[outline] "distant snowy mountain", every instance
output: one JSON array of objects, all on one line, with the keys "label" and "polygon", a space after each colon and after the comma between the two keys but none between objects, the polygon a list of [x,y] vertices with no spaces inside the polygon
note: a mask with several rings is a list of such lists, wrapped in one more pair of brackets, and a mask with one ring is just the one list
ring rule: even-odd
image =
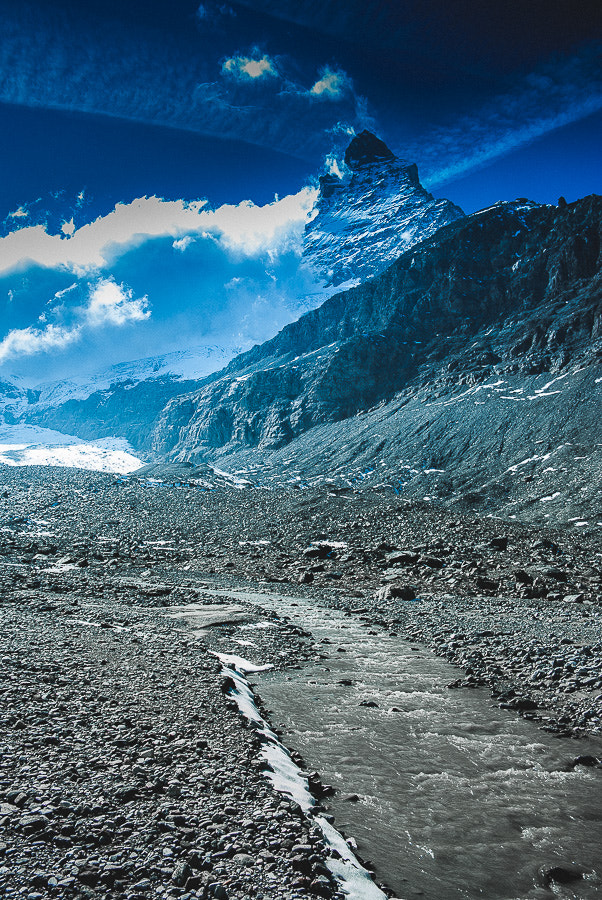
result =
[{"label": "distant snowy mountain", "polygon": [[343,171],[322,176],[316,215],[306,228],[303,259],[317,271],[326,285],[332,287],[355,285],[381,272],[404,252],[442,227],[464,216],[463,211],[448,200],[437,200],[420,185],[417,167],[399,160],[381,140],[368,131],[364,131],[352,140],[346,151]]},{"label": "distant snowy mountain", "polygon": [[156,379],[180,381],[194,381],[204,377],[225,365],[242,350],[239,346],[205,345],[157,356],[117,364],[100,371],[63,380],[38,385],[39,396],[37,404],[38,409],[56,407],[69,401],[84,400],[94,393],[107,391],[113,386],[125,384],[132,387],[143,381]]},{"label": "distant snowy mountain", "polygon": [[0,465],[54,465],[115,472],[130,472],[142,465],[129,441],[140,447],[157,414],[169,399],[195,387],[202,378],[225,365],[240,351],[240,347],[211,345],[198,347],[112,366],[98,372],[40,385],[34,390],[24,388],[15,380],[0,381]]}]

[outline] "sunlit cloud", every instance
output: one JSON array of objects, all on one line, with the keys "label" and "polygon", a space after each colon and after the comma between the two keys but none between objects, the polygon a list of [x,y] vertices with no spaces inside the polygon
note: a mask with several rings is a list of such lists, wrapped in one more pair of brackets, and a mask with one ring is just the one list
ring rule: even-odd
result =
[{"label": "sunlit cloud", "polygon": [[22,228],[0,239],[0,274],[33,266],[68,270],[81,277],[103,269],[123,254],[153,238],[172,237],[177,250],[185,250],[194,237],[209,235],[227,249],[249,257],[269,250],[287,249],[292,240],[299,239],[314,207],[317,194],[316,188],[307,187],[296,193],[260,207],[248,200],[236,205],[224,205],[215,210],[206,209],[206,201],[166,201],[156,197],[144,197],[127,204],[118,203],[111,213],[77,229],[68,237],[48,233],[43,225]]},{"label": "sunlit cloud", "polygon": [[326,66],[320,72],[321,77],[313,86],[310,91],[310,95],[319,99],[336,100],[340,100],[347,91],[351,91],[352,87],[351,80],[347,74],[341,70],[336,69]]},{"label": "sunlit cloud", "polygon": [[83,313],[84,322],[91,327],[97,327],[105,325],[122,326],[129,322],[143,321],[149,318],[151,314],[148,308],[148,297],[134,299],[132,289],[127,289],[110,279],[100,281],[90,292],[89,302]]},{"label": "sunlit cloud", "polygon": [[182,238],[174,240],[172,245],[174,249],[179,251],[183,253],[190,245],[194,243],[194,239],[191,235],[187,235]]},{"label": "sunlit cloud", "polygon": [[241,56],[237,56],[226,59],[222,65],[222,73],[239,80],[253,80],[278,77],[278,72],[274,63],[266,54],[258,58]]}]

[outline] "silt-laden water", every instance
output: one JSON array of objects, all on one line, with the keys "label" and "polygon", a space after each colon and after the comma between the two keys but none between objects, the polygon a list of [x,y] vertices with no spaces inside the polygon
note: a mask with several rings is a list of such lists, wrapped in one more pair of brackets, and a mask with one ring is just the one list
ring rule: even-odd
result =
[{"label": "silt-laden water", "polygon": [[[298,670],[256,675],[256,690],[268,707],[272,724],[282,728],[284,743],[302,753],[309,769],[316,769],[337,791],[329,802],[337,827],[356,840],[359,854],[373,863],[378,878],[403,898],[423,896],[426,900],[548,898],[555,896],[585,900],[602,896],[602,770],[568,765],[579,754],[601,755],[601,743],[554,737],[496,705],[484,689],[451,690],[446,686],[457,677],[459,671],[429,652],[383,630],[367,627],[357,619],[303,600],[239,591],[236,596],[276,611],[309,630],[320,645],[322,658]],[[585,877],[569,883],[551,882],[545,873],[554,867],[581,871]]]}]

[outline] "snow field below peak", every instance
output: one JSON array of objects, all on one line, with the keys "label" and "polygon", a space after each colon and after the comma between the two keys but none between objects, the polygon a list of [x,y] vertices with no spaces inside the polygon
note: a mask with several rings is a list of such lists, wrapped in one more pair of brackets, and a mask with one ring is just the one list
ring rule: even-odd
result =
[{"label": "snow field below peak", "polygon": [[0,426],[0,464],[12,466],[56,466],[119,474],[130,474],[144,465],[143,461],[135,455],[129,443],[123,438],[112,437],[104,438],[94,441],[85,441],[78,437],[31,425],[5,425]]}]

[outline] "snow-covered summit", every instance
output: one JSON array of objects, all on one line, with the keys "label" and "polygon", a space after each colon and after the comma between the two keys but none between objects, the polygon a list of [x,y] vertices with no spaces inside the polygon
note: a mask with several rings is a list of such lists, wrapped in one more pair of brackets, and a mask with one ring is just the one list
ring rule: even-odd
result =
[{"label": "snow-covered summit", "polygon": [[237,346],[204,345],[184,350],[113,365],[103,370],[58,381],[37,385],[38,401],[38,408],[55,407],[70,400],[83,400],[98,391],[106,391],[114,385],[128,383],[132,386],[143,381],[168,377],[176,381],[196,380],[202,378],[226,364],[242,349]]},{"label": "snow-covered summit", "polygon": [[397,158],[384,142],[367,130],[353,138],[346,151],[343,168],[321,177],[316,216],[305,228],[304,259],[330,287],[347,286],[364,281],[382,271],[411,246],[428,237],[441,227],[463,216],[463,211],[448,200],[437,200],[420,185],[417,167]]}]

